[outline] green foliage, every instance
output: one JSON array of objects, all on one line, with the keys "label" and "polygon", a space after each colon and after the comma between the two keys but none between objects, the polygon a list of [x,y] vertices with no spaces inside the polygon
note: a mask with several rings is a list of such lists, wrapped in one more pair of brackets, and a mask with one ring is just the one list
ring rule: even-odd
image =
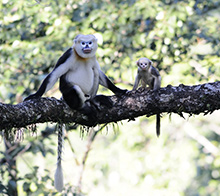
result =
[{"label": "green foliage", "polygon": [[[219,0],[202,1],[198,0],[187,1],[177,0],[129,0],[103,1],[95,0],[91,1],[83,0],[29,1],[3,0],[1,5],[0,38],[0,50],[1,54],[0,65],[0,101],[7,103],[17,103],[22,101],[24,97],[36,90],[43,79],[53,68],[60,55],[71,45],[75,36],[80,33],[96,35],[99,41],[98,60],[104,72],[121,87],[131,89],[137,69],[135,62],[138,58],[145,56],[153,60],[154,64],[160,71],[162,78],[162,86],[183,84],[190,85],[220,80],[220,41],[219,34],[220,4]],[[120,126],[121,131],[112,136],[103,136],[97,141],[96,152],[91,157],[85,179],[85,184],[93,188],[87,188],[87,192],[109,195],[143,195],[147,186],[150,195],[217,195],[220,190],[218,182],[220,177],[220,156],[206,150],[206,144],[200,143],[200,138],[207,139],[209,145],[219,148],[219,133],[214,126],[220,126],[217,118],[218,112],[209,117],[195,119],[189,129],[189,122],[184,122],[175,116],[169,124],[162,120],[162,129],[163,133],[160,139],[156,140],[152,130],[155,130],[151,119],[141,118],[132,124],[126,122],[124,126]],[[51,170],[46,169],[41,181],[36,177],[41,175],[38,166],[23,176],[22,183],[19,187],[20,192],[39,196],[38,190],[48,194],[55,194],[47,185],[52,185]],[[29,140],[31,146],[28,152],[42,154],[41,160],[46,159],[50,166],[54,168],[55,158],[50,162],[49,157],[54,154],[56,144],[50,140],[35,138]],[[1,174],[3,179],[8,179],[6,166],[1,166]],[[5,181],[0,186],[0,193],[5,193],[9,190]],[[66,193],[73,191],[73,183],[66,183]],[[57,86],[47,95],[60,97],[56,90]],[[76,144],[79,139],[75,134],[76,149],[82,149],[84,144]],[[19,177],[23,175],[22,159],[18,161],[22,169],[17,173]],[[187,130],[201,134],[194,137]],[[68,182],[73,182],[72,177],[77,174],[72,172]],[[66,168],[73,168],[73,164],[67,164]]]},{"label": "green foliage", "polygon": [[[51,180],[48,174],[49,174],[49,171],[47,170],[43,171],[45,172],[45,176],[43,176],[40,174],[39,173],[39,168],[37,167],[33,167],[33,172],[31,173],[26,174],[24,177],[25,181],[23,185],[23,191],[28,195],[34,194],[33,193],[33,192],[37,195],[39,195],[43,190],[44,194],[49,194],[49,192],[48,191],[44,191],[46,190],[46,186],[48,183],[52,184]],[[40,177],[39,179],[39,175],[41,175]]]},{"label": "green foliage", "polygon": [[[214,81],[218,79],[219,69],[214,69],[219,61],[219,37],[216,29],[219,29],[218,1],[190,1],[190,3],[182,1],[116,1],[112,4],[107,1],[96,1],[88,2],[84,4],[80,1],[51,1],[53,2],[41,1],[40,3],[23,1],[22,2],[4,0],[2,6],[2,19],[0,40],[2,57],[1,62],[2,66],[0,80],[2,81],[0,98],[7,102],[19,101],[21,96],[30,94],[31,89],[37,89],[42,78],[52,69],[61,53],[70,46],[75,35],[79,33],[95,33],[99,39],[100,47],[98,53],[99,61],[104,70],[112,77],[115,74],[132,84],[135,71],[135,61],[142,56],[146,56],[154,61],[156,66],[161,70],[164,77],[164,86],[168,83],[175,85],[180,83],[193,84],[197,81],[205,82],[210,80]],[[177,73],[178,77],[174,79],[166,77]],[[131,70],[132,77],[127,76],[127,70]],[[189,63],[193,61],[197,63]]]}]

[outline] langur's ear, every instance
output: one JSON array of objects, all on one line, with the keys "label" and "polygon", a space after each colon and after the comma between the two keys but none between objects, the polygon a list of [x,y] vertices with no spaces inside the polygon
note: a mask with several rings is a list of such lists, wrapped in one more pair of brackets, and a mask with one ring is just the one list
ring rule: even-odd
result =
[{"label": "langur's ear", "polygon": [[76,35],[76,36],[73,40],[73,48],[75,48],[75,45],[78,39],[82,34],[80,34]]},{"label": "langur's ear", "polygon": [[97,37],[95,35],[91,34],[88,35],[94,38],[93,39],[97,41]]},{"label": "langur's ear", "polygon": [[139,66],[139,61],[136,61],[136,65]]},{"label": "langur's ear", "polygon": [[74,39],[75,42],[82,34],[79,34],[77,35],[76,36]]},{"label": "langur's ear", "polygon": [[153,62],[150,60],[149,64],[152,65],[153,65]]},{"label": "langur's ear", "polygon": [[77,41],[75,37],[73,40],[73,44],[72,48],[76,48],[75,47]]}]

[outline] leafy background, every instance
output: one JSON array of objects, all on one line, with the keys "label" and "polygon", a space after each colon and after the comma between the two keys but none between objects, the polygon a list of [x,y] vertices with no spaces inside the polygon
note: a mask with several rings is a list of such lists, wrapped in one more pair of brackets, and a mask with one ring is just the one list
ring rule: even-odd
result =
[{"label": "leafy background", "polygon": [[[183,84],[190,85],[218,81],[220,76],[220,39],[219,35],[220,27],[220,0],[214,0],[181,0],[129,0],[125,1],[93,0],[61,0],[49,1],[3,0],[1,6],[0,19],[0,102],[15,104],[20,102],[29,94],[36,91],[44,77],[51,71],[60,55],[72,45],[72,41],[77,34],[95,34],[99,42],[97,57],[102,69],[119,87],[131,90],[137,70],[135,63],[138,58],[145,56],[152,60],[162,76],[162,86]],[[160,139],[156,138],[155,129],[155,117],[139,117],[133,122],[124,121],[116,125],[111,125],[99,133],[92,145],[83,176],[81,195],[98,196],[98,195],[115,196],[127,195],[176,196],[182,195],[197,196],[211,195],[218,196],[220,189],[220,161],[219,146],[220,135],[219,110],[210,115],[190,117],[185,114],[185,120],[174,114],[170,115],[164,114],[161,125],[162,133]],[[57,139],[55,132],[55,124],[37,124],[37,133],[27,132],[12,144],[16,150],[9,151],[2,139],[1,143],[0,192],[4,195],[11,195],[11,190],[17,190],[19,195],[61,195],[54,190],[53,183],[53,174],[55,170]],[[78,127],[70,130],[66,136],[63,163],[64,167],[65,185],[64,195],[74,195],[77,191],[77,185],[81,167],[80,163],[85,152],[88,141],[89,134]],[[58,84],[45,95],[59,98]],[[15,161],[15,168],[11,168],[4,162],[5,158]],[[110,94],[106,89],[100,87],[99,93]],[[49,132],[53,134],[47,135],[43,134]],[[17,174],[13,177],[13,172]]]}]

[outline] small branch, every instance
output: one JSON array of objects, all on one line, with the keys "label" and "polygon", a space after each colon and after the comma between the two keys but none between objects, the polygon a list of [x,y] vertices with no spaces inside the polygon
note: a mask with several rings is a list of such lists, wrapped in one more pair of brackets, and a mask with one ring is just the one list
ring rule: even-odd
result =
[{"label": "small branch", "polygon": [[76,156],[75,151],[72,145],[68,135],[68,132],[66,132],[65,138],[67,141],[73,154],[73,157],[76,163],[76,165],[78,165],[79,167],[80,164]]},{"label": "small branch", "polygon": [[19,157],[20,156],[27,151],[28,151],[31,146],[31,143],[29,143],[25,146],[24,147],[24,148],[15,155],[17,156],[14,156],[13,160],[16,160],[18,156]]},{"label": "small branch", "polygon": [[215,146],[206,138],[202,135],[199,134],[196,130],[192,129],[186,129],[186,132],[189,136],[195,140],[205,148],[207,152],[211,153],[214,157],[215,156],[219,155],[219,149]]},{"label": "small branch", "polygon": [[99,128],[96,132],[95,130],[90,131],[90,132],[89,136],[86,150],[81,164],[80,174],[78,182],[78,186],[77,187],[79,192],[81,192],[82,182],[82,178],[85,168],[86,161],[88,157],[88,155],[91,149],[91,146],[95,139],[97,134],[99,133],[97,132],[99,132],[108,124],[103,125],[100,129]]}]

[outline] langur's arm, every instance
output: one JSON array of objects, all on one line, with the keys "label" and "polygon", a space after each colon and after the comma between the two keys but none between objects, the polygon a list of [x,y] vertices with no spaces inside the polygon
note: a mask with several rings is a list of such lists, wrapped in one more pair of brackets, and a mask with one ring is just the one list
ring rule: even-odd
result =
[{"label": "langur's arm", "polygon": [[138,73],[135,79],[135,82],[132,90],[136,90],[140,81],[141,77],[140,77],[139,73]]},{"label": "langur's arm", "polygon": [[30,99],[37,98],[41,97],[42,95],[53,87],[59,77],[60,77],[67,72],[69,68],[69,63],[68,65],[67,60],[70,56],[72,52],[72,50],[71,48],[65,52],[59,59],[55,67],[51,73],[46,76],[48,77],[45,78],[37,92],[28,96],[24,101],[26,101]]},{"label": "langur's arm", "polygon": [[114,94],[119,95],[124,93],[128,90],[123,90],[115,86],[104,73],[100,70],[99,71],[99,83],[113,92]]}]

